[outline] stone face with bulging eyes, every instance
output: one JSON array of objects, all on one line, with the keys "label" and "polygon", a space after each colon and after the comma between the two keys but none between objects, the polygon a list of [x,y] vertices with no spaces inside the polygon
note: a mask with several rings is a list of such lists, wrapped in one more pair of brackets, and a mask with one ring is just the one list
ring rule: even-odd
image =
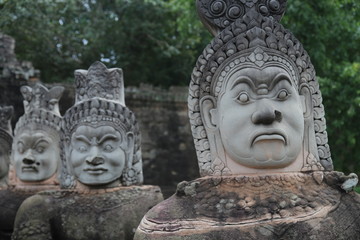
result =
[{"label": "stone face with bulging eyes", "polygon": [[34,126],[25,127],[22,132],[15,137],[13,147],[13,158],[15,165],[16,175],[21,181],[30,182],[42,181],[50,178],[55,174],[60,160],[60,151],[58,141],[46,131],[42,130],[34,125]]},{"label": "stone face with bulging eyes", "polygon": [[70,153],[69,160],[75,176],[81,183],[89,185],[98,185],[111,183],[116,180],[119,179],[122,174],[126,161],[126,153],[123,149],[127,146],[127,139],[124,135],[126,133],[121,133],[110,126],[90,127],[92,126],[79,126],[72,135],[70,147]]},{"label": "stone face with bulging eyes", "polygon": [[227,156],[233,161],[245,166],[255,168],[279,168],[284,167],[295,161],[301,150],[304,128],[304,123],[303,110],[300,96],[292,83],[293,81],[285,70],[279,67],[271,66],[260,68],[255,67],[253,68],[246,68],[238,70],[227,79],[225,79],[225,84],[217,102],[216,114],[212,115],[212,120],[217,126],[220,132],[221,140]]}]

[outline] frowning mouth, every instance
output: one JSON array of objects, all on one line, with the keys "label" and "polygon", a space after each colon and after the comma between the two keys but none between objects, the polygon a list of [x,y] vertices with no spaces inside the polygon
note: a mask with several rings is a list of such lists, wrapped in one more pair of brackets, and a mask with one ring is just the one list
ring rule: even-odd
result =
[{"label": "frowning mouth", "polygon": [[38,172],[37,168],[33,166],[26,166],[22,167],[22,172]]},{"label": "frowning mouth", "polygon": [[95,175],[99,175],[104,173],[108,171],[108,169],[102,168],[87,168],[83,170],[89,174]]},{"label": "frowning mouth", "polygon": [[279,131],[273,131],[269,132],[264,132],[256,134],[255,135],[252,139],[253,139],[251,145],[253,145],[258,142],[260,141],[269,140],[279,140],[283,142],[286,146],[287,142],[286,139],[285,134]]}]

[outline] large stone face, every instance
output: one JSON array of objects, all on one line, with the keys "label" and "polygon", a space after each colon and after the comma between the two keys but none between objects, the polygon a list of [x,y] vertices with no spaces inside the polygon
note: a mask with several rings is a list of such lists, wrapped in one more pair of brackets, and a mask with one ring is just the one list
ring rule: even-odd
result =
[{"label": "large stone face", "polygon": [[[141,145],[144,170],[144,183],[160,186],[165,197],[172,195],[176,190],[176,186],[180,181],[193,179],[199,176],[198,166],[196,162],[196,155],[188,117],[187,99],[188,87],[171,87],[167,90],[161,88],[143,84],[139,87],[129,87],[125,88],[125,100],[128,106],[135,114],[139,124],[139,128],[141,132]],[[60,101],[60,109],[63,114],[74,102],[75,90],[73,84],[63,84],[65,90],[62,98]],[[46,86],[52,87],[57,84],[50,84]]]},{"label": "large stone face", "polygon": [[188,102],[190,122],[202,178],[179,184],[176,194],[156,206],[145,215],[135,234],[135,240],[234,239],[359,239],[360,195],[351,191],[358,181],[356,174],[346,176],[342,173],[334,172],[328,143],[321,94],[309,56],[295,36],[279,23],[286,1],[274,0],[211,1],[197,0],[197,6],[200,17],[204,24],[213,34],[214,38],[199,57],[191,77]]}]

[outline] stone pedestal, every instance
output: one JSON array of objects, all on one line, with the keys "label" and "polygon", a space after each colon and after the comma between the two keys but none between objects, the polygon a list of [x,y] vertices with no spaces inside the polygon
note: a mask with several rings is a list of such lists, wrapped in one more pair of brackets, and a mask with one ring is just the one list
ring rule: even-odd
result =
[{"label": "stone pedestal", "polygon": [[85,192],[78,192],[74,190],[48,191],[40,193],[26,200],[19,210],[15,224],[13,239],[32,240],[59,239],[64,240],[86,240],[90,239],[105,240],[119,239],[126,240],[132,240],[135,230],[144,214],[151,208],[158,203],[163,200],[160,188],[156,186],[144,185],[146,186],[139,186],[121,187],[106,189],[95,189]]},{"label": "stone pedestal", "polygon": [[360,239],[359,231],[360,227],[360,195],[353,192],[347,193],[339,187],[342,183],[337,172],[315,172],[310,174],[294,173],[253,176],[204,177],[190,182],[183,182],[179,184],[176,194],[150,210],[143,219],[135,235],[135,240],[148,240],[152,239],[163,240],[197,240],[214,239],[218,240],[282,239]]}]

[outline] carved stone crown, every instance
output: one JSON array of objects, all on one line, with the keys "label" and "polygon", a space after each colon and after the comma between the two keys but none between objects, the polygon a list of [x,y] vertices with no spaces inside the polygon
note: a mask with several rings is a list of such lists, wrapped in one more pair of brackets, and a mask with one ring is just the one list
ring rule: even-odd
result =
[{"label": "carved stone crown", "polygon": [[197,0],[196,3],[198,14],[202,22],[209,31],[215,36],[238,19],[242,18],[247,12],[251,11],[255,11],[260,14],[267,17],[272,16],[275,20],[280,21],[284,13],[286,8],[286,4],[287,0],[210,0]]},{"label": "carved stone crown", "polygon": [[59,108],[58,104],[65,88],[61,86],[56,86],[48,90],[45,86],[38,82],[37,82],[29,86],[22,86],[20,90],[24,98],[24,105],[25,115],[35,110],[39,110],[39,109],[51,112],[56,115],[60,116]]},{"label": "carved stone crown", "polygon": [[291,75],[297,75],[296,79],[299,90],[304,85],[309,89],[313,107],[311,116],[313,124],[314,133],[316,144],[315,150],[311,152],[314,156],[318,156],[318,159],[311,159],[313,163],[309,165],[317,165],[316,169],[308,167],[304,171],[323,169],[331,171],[333,167],[328,143],[324,113],[324,108],[318,82],[317,82],[314,68],[307,53],[300,42],[296,39],[294,35],[271,17],[265,17],[253,8],[242,17],[236,20],[218,34],[204,50],[198,59],[192,74],[189,89],[189,96],[188,101],[190,121],[199,163],[200,171],[203,176],[214,174],[211,169],[215,169],[210,150],[209,140],[204,126],[199,103],[202,98],[209,95],[214,96],[217,100],[217,95],[220,90],[222,85],[221,80],[234,65],[242,66],[250,63],[258,67],[263,66],[268,60],[286,67]]},{"label": "carved stone crown", "polygon": [[59,86],[54,87],[49,90],[43,85],[39,82],[35,82],[29,86],[22,86],[20,90],[24,98],[24,107],[25,113],[18,121],[15,128],[15,136],[19,130],[19,129],[31,123],[41,126],[45,125],[55,129],[56,131],[60,131],[62,118],[59,111],[59,106],[58,104],[65,87]]},{"label": "carved stone crown", "polygon": [[0,138],[4,140],[8,145],[6,146],[10,149],[11,148],[12,140],[13,140],[12,133],[11,123],[11,119],[14,113],[14,110],[12,106],[3,106],[5,107],[0,107]]},{"label": "carved stone crown", "polygon": [[[103,63],[99,62],[95,62],[90,66],[89,70],[75,70],[76,96],[76,101],[73,107],[67,110],[64,116],[63,125],[63,137],[70,137],[79,125],[84,125],[96,127],[103,126],[111,126],[124,134],[131,131],[134,135],[134,157],[132,162],[132,166],[127,166],[127,172],[131,172],[132,177],[128,177],[122,184],[129,185],[142,183],[143,179],[142,170],[141,147],[141,138],[138,123],[133,112],[125,106],[124,93],[124,84],[122,70],[118,68],[107,69]],[[73,187],[73,180],[69,179],[69,175],[66,168],[63,167],[63,171],[62,175],[63,181],[63,187],[68,188]],[[66,161],[65,156],[62,156],[62,161]]]},{"label": "carved stone crown", "polygon": [[76,70],[75,73],[76,95],[76,103],[88,100],[96,97],[101,98],[108,100],[114,101],[124,106],[125,106],[124,93],[124,87],[123,74],[122,69],[118,68],[107,69],[103,63],[96,61],[98,62],[93,63],[88,70]]}]

